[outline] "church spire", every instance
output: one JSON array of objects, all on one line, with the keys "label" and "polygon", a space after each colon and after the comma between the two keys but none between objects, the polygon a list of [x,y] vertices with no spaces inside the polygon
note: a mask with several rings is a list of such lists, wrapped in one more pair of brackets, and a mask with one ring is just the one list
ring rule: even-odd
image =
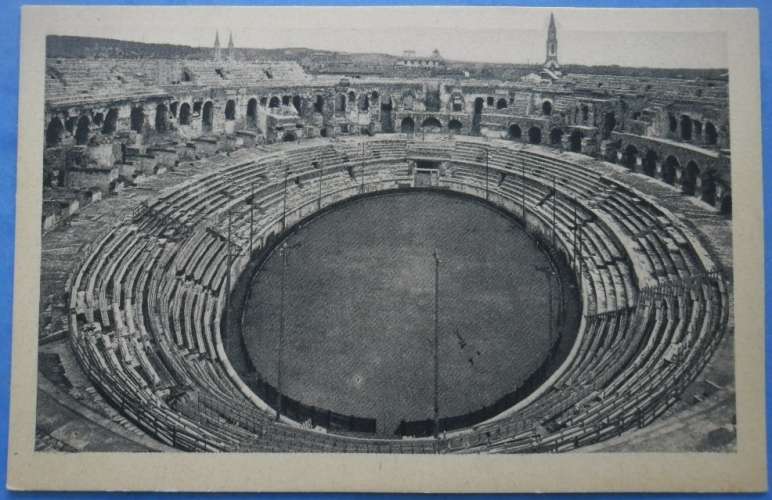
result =
[{"label": "church spire", "polygon": [[221,47],[219,37],[219,32],[217,29],[214,44],[214,60],[219,61],[221,58]]},{"label": "church spire", "polygon": [[557,54],[558,50],[557,30],[553,13],[550,13],[549,23],[546,44],[546,56],[544,65],[544,69],[556,74],[559,76],[560,64],[559,66]]},{"label": "church spire", "polygon": [[234,45],[232,32],[233,31],[229,32],[228,51],[228,59],[232,61],[233,60],[235,59],[235,45]]}]

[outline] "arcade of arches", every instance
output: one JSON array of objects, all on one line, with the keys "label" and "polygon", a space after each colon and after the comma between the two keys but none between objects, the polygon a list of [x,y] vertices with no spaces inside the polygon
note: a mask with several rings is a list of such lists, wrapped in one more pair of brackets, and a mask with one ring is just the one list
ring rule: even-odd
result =
[{"label": "arcade of arches", "polygon": [[727,192],[715,168],[709,166],[701,165],[694,159],[686,159],[685,164],[674,155],[670,154],[662,159],[654,149],[648,149],[641,153],[635,145],[628,144],[618,153],[618,163],[635,172],[640,169],[640,173],[650,177],[658,178],[663,182],[676,188],[684,195],[696,197],[707,204],[716,207],[722,214],[731,215],[731,193]]},{"label": "arcade of arches", "polygon": [[[717,161],[667,149],[656,143],[657,135],[669,140],[704,147],[714,156],[726,142],[728,129],[723,116],[714,111],[668,108],[664,112],[643,108],[628,100],[592,99],[546,92],[521,96],[518,90],[505,95],[501,88],[470,92],[463,88],[448,88],[440,83],[422,87],[408,84],[403,88],[353,88],[341,85],[330,89],[315,88],[309,92],[286,88],[244,97],[228,92],[222,97],[178,96],[162,101],[135,102],[122,108],[109,106],[91,111],[62,112],[49,116],[44,132],[46,146],[88,145],[93,133],[118,138],[120,129],[129,129],[141,134],[173,134],[178,129],[186,138],[196,140],[198,135],[208,135],[211,141],[219,134],[249,130],[253,141],[295,141],[310,137],[335,137],[339,135],[388,133],[469,135],[501,138],[604,158],[678,188],[686,195],[699,197],[716,207],[731,207],[731,200],[723,201],[729,190],[726,181],[726,161]],[[646,122],[653,124],[648,131],[634,133]],[[629,143],[622,137],[633,133],[635,140]]]}]

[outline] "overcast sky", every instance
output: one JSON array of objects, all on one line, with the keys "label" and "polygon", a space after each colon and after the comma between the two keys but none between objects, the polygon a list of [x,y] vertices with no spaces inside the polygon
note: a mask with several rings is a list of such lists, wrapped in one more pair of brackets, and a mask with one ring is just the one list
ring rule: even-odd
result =
[{"label": "overcast sky", "polygon": [[89,7],[86,13],[80,8],[59,16],[52,34],[105,37],[139,41],[204,46],[213,45],[215,30],[219,30],[222,45],[226,45],[228,34],[232,30],[236,46],[261,48],[302,47],[354,52],[378,52],[398,55],[409,49],[426,56],[436,47],[448,59],[507,63],[543,62],[545,53],[545,43],[549,12],[554,12],[558,24],[559,62],[596,65],[608,64],[661,67],[727,67],[727,41],[720,18],[708,11],[661,10],[657,12],[628,9],[552,9],[417,7],[398,8],[370,7],[215,8],[176,8],[160,7],[140,9],[123,8],[118,11]]}]

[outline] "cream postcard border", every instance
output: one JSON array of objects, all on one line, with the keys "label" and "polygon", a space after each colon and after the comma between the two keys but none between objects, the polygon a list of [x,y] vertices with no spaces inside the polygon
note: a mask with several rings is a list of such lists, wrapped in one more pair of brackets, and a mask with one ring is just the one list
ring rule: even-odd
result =
[{"label": "cream postcard border", "polygon": [[[522,455],[407,456],[403,455],[281,454],[101,453],[66,454],[34,452],[37,387],[37,340],[41,236],[45,35],[56,32],[57,21],[64,8],[87,24],[110,18],[119,19],[124,9],[139,9],[149,17],[159,9],[251,9],[244,7],[110,7],[90,6],[68,7],[29,6],[22,8],[16,220],[12,385],[7,486],[12,489],[55,490],[279,491],[394,492],[731,491],[759,491],[767,488],[764,374],[764,293],[760,75],[758,14],[754,9],[616,9],[621,24],[633,22],[655,28],[662,22],[681,15],[689,30],[726,31],[728,45],[732,166],[735,318],[735,358],[738,433],[736,453],[585,453]],[[436,9],[437,17],[449,9],[506,9],[515,7],[434,7],[354,7],[379,9],[387,16],[390,9]],[[319,7],[281,7],[310,10]],[[351,7],[323,7],[343,10]]]}]

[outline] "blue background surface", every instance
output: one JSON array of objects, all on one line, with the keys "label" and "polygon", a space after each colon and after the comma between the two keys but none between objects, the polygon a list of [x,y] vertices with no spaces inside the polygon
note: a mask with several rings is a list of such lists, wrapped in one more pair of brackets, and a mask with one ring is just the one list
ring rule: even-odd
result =
[{"label": "blue background surface", "polygon": [[[5,490],[7,452],[10,376],[14,241],[15,225],[16,148],[17,143],[20,12],[22,4],[51,5],[74,3],[85,5],[188,5],[195,4],[218,5],[253,5],[257,2],[203,0],[185,1],[173,0],[140,2],[128,0],[98,1],[51,1],[23,2],[19,0],[0,0],[0,101],[0,486],[0,499],[57,498],[168,498],[172,495],[146,494],[86,494],[18,493]],[[764,168],[764,193],[769,192],[772,182],[768,173],[772,156],[772,51],[772,1],[715,1],[686,0],[676,1],[568,0],[528,1],[472,0],[461,1],[453,0],[435,1],[427,0],[401,1],[379,0],[296,0],[268,2],[264,5],[508,5],[542,7],[754,7],[759,10],[760,28],[763,150]],[[397,498],[404,499],[421,498],[417,495],[323,495],[275,494],[258,496],[265,499],[308,500],[340,498],[355,500],[362,498]],[[765,215],[765,282],[771,275],[769,235],[772,224],[771,218]],[[625,498],[693,498],[695,495],[624,495]],[[767,447],[769,443],[772,402],[768,383],[767,390]],[[228,495],[204,495],[184,494],[181,498],[224,498]],[[772,494],[731,495],[732,498],[772,498]],[[766,358],[772,357],[772,346],[765,331]],[[772,311],[772,298],[768,295],[765,302],[766,318]],[[764,204],[765,214],[769,214],[772,198],[765,197]],[[493,498],[486,495],[471,495],[474,499]],[[603,498],[616,498],[620,495],[602,495]],[[711,498],[723,498],[729,495],[710,495]],[[549,498],[564,498],[568,495],[556,495]],[[770,379],[770,369],[767,363],[766,374]],[[241,499],[248,495],[236,495]]]}]

